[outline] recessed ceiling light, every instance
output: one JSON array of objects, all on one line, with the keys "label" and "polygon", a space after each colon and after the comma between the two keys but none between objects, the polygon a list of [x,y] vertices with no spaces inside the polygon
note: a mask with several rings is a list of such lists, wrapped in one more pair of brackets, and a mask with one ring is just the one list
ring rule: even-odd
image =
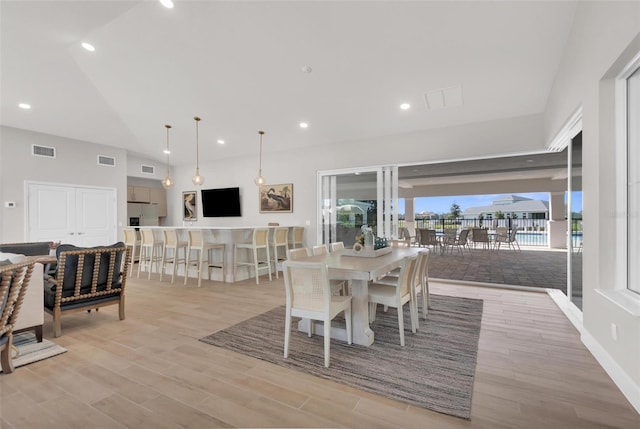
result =
[{"label": "recessed ceiling light", "polygon": [[218,138],[217,143],[222,145],[225,144],[225,141],[221,139],[219,139]]},{"label": "recessed ceiling light", "polygon": [[406,110],[410,109],[411,105],[408,103],[404,103],[400,105],[400,107],[402,110]]},{"label": "recessed ceiling light", "polygon": [[84,49],[91,52],[95,51],[95,47],[92,45],[86,42],[82,42],[82,44],[81,44]]},{"label": "recessed ceiling light", "polygon": [[162,151],[164,152],[163,153],[168,155],[172,152],[171,151],[166,149]]},{"label": "recessed ceiling light", "polygon": [[173,1],[171,0],[160,0],[160,3],[165,7],[170,9],[174,7]]},{"label": "recessed ceiling light", "polygon": [[312,68],[310,66],[306,65],[302,67],[301,66],[301,71],[306,74],[308,74],[312,72]]},{"label": "recessed ceiling light", "polygon": [[31,109],[31,105],[30,105],[26,103],[20,103],[18,106],[22,109],[29,110],[27,109]]},{"label": "recessed ceiling light", "polygon": [[300,128],[308,128],[309,124],[305,122],[300,122],[299,124]]}]

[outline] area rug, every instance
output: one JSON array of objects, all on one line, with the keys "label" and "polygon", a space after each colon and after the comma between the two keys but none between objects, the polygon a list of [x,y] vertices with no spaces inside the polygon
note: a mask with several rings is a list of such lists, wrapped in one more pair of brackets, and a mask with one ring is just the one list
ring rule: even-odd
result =
[{"label": "area rug", "polygon": [[22,332],[24,333],[15,334],[13,340],[13,345],[17,347],[19,354],[16,358],[15,352],[14,353],[13,364],[15,368],[39,361],[64,353],[68,350],[52,342],[45,339],[42,342],[38,343],[34,334],[30,332]]},{"label": "area rug", "polygon": [[297,370],[406,403],[461,418],[470,419],[472,395],[483,306],[483,300],[436,295],[431,294],[432,307],[429,311],[427,320],[420,319],[420,328],[415,335],[410,332],[409,306],[405,306],[405,347],[399,346],[399,336],[396,310],[391,308],[385,314],[379,306],[376,321],[370,325],[375,334],[375,343],[369,347],[354,345],[335,340],[331,342],[330,368],[324,368],[323,339],[320,335],[308,338],[307,334],[297,331],[297,323],[293,323],[288,359],[283,358],[285,306],[279,307],[201,339],[205,343],[221,347],[285,367]]}]

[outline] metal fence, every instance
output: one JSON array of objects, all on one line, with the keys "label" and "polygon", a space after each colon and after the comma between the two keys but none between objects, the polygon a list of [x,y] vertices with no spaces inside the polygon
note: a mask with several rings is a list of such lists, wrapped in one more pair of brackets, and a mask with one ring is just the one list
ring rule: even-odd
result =
[{"label": "metal fence", "polygon": [[[473,227],[484,227],[494,231],[497,227],[506,227],[510,230],[514,228],[518,229],[517,236],[518,244],[528,246],[548,246],[548,241],[547,220],[543,219],[513,219],[509,218],[501,219],[482,219],[477,218],[473,219],[415,219],[415,228],[422,229],[433,229],[440,233],[444,233],[445,230],[452,229],[460,230]],[[576,247],[582,242],[582,219],[572,219],[572,234],[574,245]],[[405,227],[405,221],[401,219],[399,222],[399,227]]]}]

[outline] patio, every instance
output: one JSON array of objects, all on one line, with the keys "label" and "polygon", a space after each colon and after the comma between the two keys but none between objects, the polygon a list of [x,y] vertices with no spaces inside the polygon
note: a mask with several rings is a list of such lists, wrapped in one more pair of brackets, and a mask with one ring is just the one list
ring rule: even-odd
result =
[{"label": "patio", "polygon": [[[432,252],[429,265],[429,278],[444,279],[542,288],[553,288],[558,289],[566,293],[567,273],[567,265],[566,250],[535,250],[523,248],[521,252],[505,249],[494,251],[489,251],[477,248],[460,255],[455,248],[452,253],[447,252],[443,255],[438,252]],[[576,256],[581,258],[581,254],[574,254]]]}]

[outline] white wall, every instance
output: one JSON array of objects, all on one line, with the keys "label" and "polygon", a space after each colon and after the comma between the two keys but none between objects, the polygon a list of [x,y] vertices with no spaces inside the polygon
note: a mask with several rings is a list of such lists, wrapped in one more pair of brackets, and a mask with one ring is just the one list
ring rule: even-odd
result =
[{"label": "white wall", "polygon": [[[0,208],[0,242],[17,242],[26,240],[25,221],[25,181],[34,181],[70,185],[79,185],[116,188],[118,215],[118,222],[126,222],[126,182],[127,160],[126,151],[122,149],[2,126],[0,130],[0,200],[3,204]],[[56,158],[48,158],[31,156],[31,144],[36,144],[56,148]],[[117,158],[115,167],[101,166],[96,163],[98,154]],[[16,208],[10,209],[4,207],[4,201],[16,201]]]},{"label": "white wall", "polygon": [[[609,95],[600,92],[601,80],[627,47],[640,33],[640,2],[580,2],[567,46],[545,113],[545,139],[549,142],[579,106],[583,106],[583,159],[584,267],[583,276],[584,282],[583,339],[636,408],[640,410],[640,317],[632,315],[596,292],[597,288],[610,289],[621,287],[615,284],[615,226],[617,218],[615,211],[615,174],[613,129],[600,129],[604,119],[614,114],[604,99]],[[611,323],[618,325],[618,341],[612,340]],[[640,39],[635,42],[636,53],[640,47]]]},{"label": "white wall", "polygon": [[[501,155],[538,152],[544,149],[541,115],[532,115],[398,135],[384,136],[371,139],[331,144],[320,147],[305,148],[283,152],[263,152],[262,170],[268,184],[293,183],[293,214],[259,214],[258,192],[253,180],[257,174],[258,156],[216,161],[200,160],[200,172],[206,178],[202,189],[240,186],[242,218],[202,218],[202,210],[199,206],[198,221],[192,225],[213,226],[250,226],[265,225],[269,222],[279,222],[283,225],[309,225],[306,234],[307,243],[316,237],[317,220],[316,215],[316,171],[375,165],[420,163]],[[167,224],[182,225],[182,192],[197,189],[191,182],[196,166],[178,166],[173,169],[172,175],[176,183],[175,187],[167,192],[169,210]]]}]

